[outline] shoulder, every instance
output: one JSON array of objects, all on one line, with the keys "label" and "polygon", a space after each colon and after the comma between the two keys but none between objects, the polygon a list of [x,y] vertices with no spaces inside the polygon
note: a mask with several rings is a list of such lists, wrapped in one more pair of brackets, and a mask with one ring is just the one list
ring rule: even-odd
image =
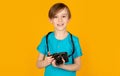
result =
[{"label": "shoulder", "polygon": [[54,37],[54,32],[48,32],[45,36],[45,38],[52,39],[50,38]]}]

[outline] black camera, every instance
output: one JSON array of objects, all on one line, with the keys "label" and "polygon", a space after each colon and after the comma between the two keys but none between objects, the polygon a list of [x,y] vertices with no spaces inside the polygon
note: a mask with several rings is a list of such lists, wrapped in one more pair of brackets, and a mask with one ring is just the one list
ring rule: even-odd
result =
[{"label": "black camera", "polygon": [[49,55],[51,56],[55,59],[56,63],[56,65],[64,64],[63,63],[62,57],[65,61],[66,62],[68,62],[68,56],[67,52],[59,52],[61,53],[56,53]]}]

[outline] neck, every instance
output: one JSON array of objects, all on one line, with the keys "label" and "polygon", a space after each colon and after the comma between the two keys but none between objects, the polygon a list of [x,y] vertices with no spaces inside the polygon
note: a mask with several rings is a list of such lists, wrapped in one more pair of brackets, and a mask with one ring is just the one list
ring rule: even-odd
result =
[{"label": "neck", "polygon": [[66,30],[60,31],[55,30],[55,36],[56,38],[61,40],[65,38],[67,36],[68,32]]}]

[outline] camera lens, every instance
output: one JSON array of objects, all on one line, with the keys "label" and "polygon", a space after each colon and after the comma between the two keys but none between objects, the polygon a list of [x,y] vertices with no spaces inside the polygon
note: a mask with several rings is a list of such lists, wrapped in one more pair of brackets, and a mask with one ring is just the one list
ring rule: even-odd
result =
[{"label": "camera lens", "polygon": [[56,65],[58,65],[63,64],[62,57],[60,56],[59,55],[56,59]]}]

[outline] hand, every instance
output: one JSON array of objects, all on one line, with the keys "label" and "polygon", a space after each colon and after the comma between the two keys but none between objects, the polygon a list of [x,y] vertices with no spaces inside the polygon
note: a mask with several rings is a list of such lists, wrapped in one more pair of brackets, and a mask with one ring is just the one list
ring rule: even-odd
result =
[{"label": "hand", "polygon": [[[53,56],[49,56],[44,58],[46,59],[44,60],[46,65],[50,65],[54,59],[54,58],[51,57]],[[47,54],[50,55],[50,53]]]},{"label": "hand", "polygon": [[58,67],[56,64],[56,60],[54,60],[53,59],[52,64],[54,67]]}]

